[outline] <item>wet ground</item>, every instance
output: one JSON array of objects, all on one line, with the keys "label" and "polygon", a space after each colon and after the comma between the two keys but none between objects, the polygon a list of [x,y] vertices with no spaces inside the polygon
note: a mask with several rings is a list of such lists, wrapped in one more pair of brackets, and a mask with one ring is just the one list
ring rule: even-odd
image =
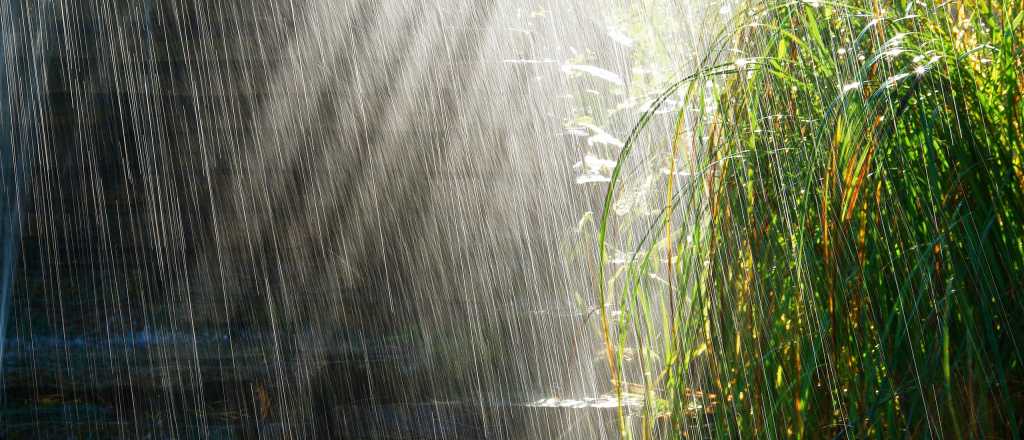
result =
[{"label": "wet ground", "polygon": [[[127,439],[211,438],[215,439],[280,438],[295,428],[279,417],[274,396],[285,390],[272,389],[274,365],[268,360],[263,335],[201,335],[193,339],[146,332],[98,338],[81,336],[65,338],[44,336],[10,338],[4,371],[3,404],[0,410],[0,439],[122,438]],[[319,403],[324,417],[314,422],[331,424],[333,438],[374,439],[454,439],[510,438],[517,427],[506,424],[510,420],[552,427],[551,439],[571,433],[590,432],[594,438],[607,436],[614,428],[614,404],[609,400],[548,398],[532,402],[387,402],[365,390],[364,401],[352,400],[360,391],[351,390],[345,401]],[[363,348],[357,341],[338,337],[332,362],[339,373],[350,375],[353,383],[373,376],[373,372],[412,367],[400,344]],[[234,358],[224,356],[234,351]]]}]

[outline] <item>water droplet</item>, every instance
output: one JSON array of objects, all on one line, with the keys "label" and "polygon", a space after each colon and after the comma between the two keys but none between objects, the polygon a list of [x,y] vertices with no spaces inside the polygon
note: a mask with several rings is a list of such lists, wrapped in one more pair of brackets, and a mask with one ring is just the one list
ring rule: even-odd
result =
[{"label": "water droplet", "polygon": [[571,73],[582,73],[611,83],[620,86],[625,85],[622,77],[615,73],[605,69],[591,65],[569,64],[562,65],[562,71],[568,74]]},{"label": "water droplet", "polygon": [[861,88],[863,84],[862,82],[852,82],[854,83],[849,83],[842,86],[841,91],[842,94],[845,94],[853,90]]}]

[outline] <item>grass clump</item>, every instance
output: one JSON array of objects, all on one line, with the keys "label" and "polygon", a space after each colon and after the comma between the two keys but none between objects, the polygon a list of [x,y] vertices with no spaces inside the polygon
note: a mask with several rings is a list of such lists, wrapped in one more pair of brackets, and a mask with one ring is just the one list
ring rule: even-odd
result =
[{"label": "grass clump", "polygon": [[[642,436],[848,438],[1020,438],[1024,397],[1024,303],[1024,143],[1021,138],[1024,84],[1024,6],[1019,2],[954,0],[946,2],[855,0],[849,2],[768,0],[743,7],[697,72],[664,94],[686,98],[660,166],[662,211],[642,226],[613,212],[633,177],[624,170],[650,117],[646,114],[627,141],[608,189],[600,230],[602,326],[617,394],[644,394]],[[614,265],[610,250],[614,245],[630,249],[628,261]]]}]

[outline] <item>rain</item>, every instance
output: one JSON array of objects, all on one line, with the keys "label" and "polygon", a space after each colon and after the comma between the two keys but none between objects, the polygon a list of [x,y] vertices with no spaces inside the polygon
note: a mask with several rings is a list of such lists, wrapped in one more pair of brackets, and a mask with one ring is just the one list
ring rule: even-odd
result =
[{"label": "rain", "polygon": [[555,0],[492,1],[232,0],[8,0],[3,2],[3,173],[0,329],[0,371],[4,392],[0,437],[15,438],[620,438],[616,408],[640,406],[636,398],[621,401],[614,396],[594,311],[594,247],[581,246],[580,219],[595,212],[634,114],[625,111],[603,127],[578,120],[597,97],[613,108],[612,97],[628,92],[636,40],[604,10],[628,7]]},{"label": "rain", "polygon": [[1024,261],[1024,4],[1016,2],[849,0],[0,0],[0,439],[446,439],[1021,438],[1024,402],[1023,285]]}]

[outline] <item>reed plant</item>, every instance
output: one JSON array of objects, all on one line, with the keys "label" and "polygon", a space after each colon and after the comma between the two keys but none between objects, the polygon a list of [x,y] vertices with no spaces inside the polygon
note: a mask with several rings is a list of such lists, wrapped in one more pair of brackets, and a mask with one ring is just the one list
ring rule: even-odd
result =
[{"label": "reed plant", "polygon": [[[1024,124],[1024,3],[1014,0],[885,1],[766,0],[734,8],[731,21],[695,73],[674,84],[644,115],[624,144],[610,183],[598,227],[600,323],[616,393],[623,401],[637,393],[645,402],[634,427],[624,405],[620,410],[623,432],[644,436],[739,438],[1021,438],[1024,403],[1024,146],[1021,135]],[[632,181],[644,174],[627,170],[640,152],[657,155],[659,211],[642,222],[615,214]],[[656,110],[673,97],[683,97],[670,142],[655,149],[639,145]],[[615,246],[625,250],[626,261],[613,261]]]}]

